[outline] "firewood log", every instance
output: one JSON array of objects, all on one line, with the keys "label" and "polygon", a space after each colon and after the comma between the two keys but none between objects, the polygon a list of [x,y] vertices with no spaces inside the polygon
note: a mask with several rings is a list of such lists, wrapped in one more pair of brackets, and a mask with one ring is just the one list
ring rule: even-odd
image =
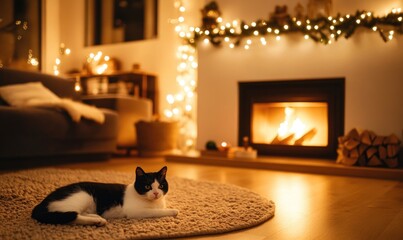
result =
[{"label": "firewood log", "polygon": [[367,166],[381,166],[382,164],[381,160],[375,155],[373,155],[369,160],[367,164],[369,165]]},{"label": "firewood log", "polygon": [[365,144],[367,145],[371,145],[372,143],[371,137],[370,136],[370,132],[366,130],[362,132],[360,136],[360,141]]},{"label": "firewood log", "polygon": [[294,145],[302,145],[304,141],[307,141],[313,138],[317,132],[316,128],[312,128],[312,129],[308,131],[298,139],[294,142]]},{"label": "firewood log", "polygon": [[386,147],[382,146],[379,146],[378,150],[379,156],[381,160],[385,160],[387,157],[387,152]]},{"label": "firewood log", "polygon": [[295,134],[293,133],[288,136],[282,139],[280,139],[278,135],[272,140],[271,144],[278,144],[283,145],[290,144],[290,142],[294,137]]},{"label": "firewood log", "polygon": [[365,130],[358,135],[357,129],[353,129],[346,135],[338,138],[339,143],[337,153],[338,151],[338,163],[348,165],[371,166],[384,166],[394,168],[399,166],[399,154],[401,141],[396,135],[392,134],[388,136],[380,136],[371,131]]},{"label": "firewood log", "polygon": [[376,136],[373,141],[372,145],[374,146],[378,146],[382,144],[384,140],[384,137],[380,136]]},{"label": "firewood log", "polygon": [[394,168],[398,167],[399,163],[398,158],[396,157],[394,158],[388,158],[384,160],[384,161],[388,167],[393,168]]},{"label": "firewood log", "polygon": [[369,160],[370,159],[378,152],[378,149],[375,147],[370,147],[366,152],[366,156]]},{"label": "firewood log", "polygon": [[387,145],[387,155],[389,158],[393,158],[397,155],[399,150],[399,146],[398,145],[390,144],[391,145]]},{"label": "firewood log", "polygon": [[360,135],[357,129],[355,129],[355,128],[351,130],[347,135],[349,138],[349,139],[360,140]]},{"label": "firewood log", "polygon": [[358,160],[359,159],[355,158],[344,157],[342,161],[343,164],[350,166],[352,166],[356,164]]},{"label": "firewood log", "polygon": [[385,138],[384,140],[384,144],[393,144],[400,145],[401,141],[399,139],[395,134],[391,134],[391,135]]},{"label": "firewood log", "polygon": [[344,146],[349,150],[355,149],[360,143],[360,142],[354,139],[350,139],[344,143]]}]

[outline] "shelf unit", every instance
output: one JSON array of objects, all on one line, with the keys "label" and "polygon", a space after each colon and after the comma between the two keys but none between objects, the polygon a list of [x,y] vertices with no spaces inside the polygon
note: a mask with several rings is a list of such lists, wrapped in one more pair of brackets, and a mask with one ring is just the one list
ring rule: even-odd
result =
[{"label": "shelf unit", "polygon": [[[109,74],[99,74],[95,75],[81,74],[71,74],[66,77],[73,79],[81,86],[82,100],[90,99],[103,96],[107,94],[119,96],[119,94],[123,94],[118,90],[120,83],[120,87],[124,86],[125,94],[131,96],[135,96],[152,100],[153,104],[153,114],[158,114],[158,98],[157,75],[142,71],[122,71]],[[95,83],[96,88],[89,87],[90,82]]]}]

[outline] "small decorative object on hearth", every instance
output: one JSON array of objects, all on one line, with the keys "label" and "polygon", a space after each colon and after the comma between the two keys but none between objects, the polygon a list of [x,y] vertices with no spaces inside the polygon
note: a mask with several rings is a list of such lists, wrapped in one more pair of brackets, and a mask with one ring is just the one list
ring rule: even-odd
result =
[{"label": "small decorative object on hearth", "polygon": [[234,150],[229,143],[224,141],[220,143],[220,144],[218,147],[215,141],[210,140],[208,141],[207,141],[205,145],[205,149],[201,150],[200,153],[202,156],[219,157],[233,157]]},{"label": "small decorative object on hearth", "polygon": [[215,141],[210,140],[206,142],[205,146],[206,150],[214,150],[214,151],[218,150],[217,145]]},{"label": "small decorative object on hearth", "polygon": [[395,168],[399,167],[399,156],[401,140],[396,135],[392,134],[388,136],[381,136],[376,134],[372,131],[367,130],[360,132],[356,129],[352,129],[347,135],[338,138],[339,145],[337,162],[345,165],[356,166],[384,167]]},{"label": "small decorative object on hearth", "polygon": [[231,145],[227,142],[223,141],[223,143],[222,141],[218,147],[218,150],[221,151],[229,151],[231,149]]},{"label": "small decorative object on hearth", "polygon": [[245,136],[243,138],[243,146],[241,147],[236,148],[234,151],[234,157],[237,158],[245,158],[252,159],[257,157],[257,151],[250,146],[249,145],[249,137]]}]

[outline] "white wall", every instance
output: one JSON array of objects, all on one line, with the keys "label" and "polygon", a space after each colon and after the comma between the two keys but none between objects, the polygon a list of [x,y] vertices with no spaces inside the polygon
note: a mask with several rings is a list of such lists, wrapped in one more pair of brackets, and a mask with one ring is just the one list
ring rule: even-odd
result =
[{"label": "white wall", "polygon": [[[259,47],[255,44],[249,51],[241,48],[231,49],[227,47],[218,48],[208,45],[200,44],[198,48],[199,63],[198,86],[198,148],[203,148],[206,140],[227,141],[235,145],[237,141],[238,127],[238,92],[237,85],[238,81],[275,80],[339,77],[346,77],[345,132],[355,127],[372,130],[379,134],[389,134],[394,133],[401,138],[403,129],[403,36],[398,36],[390,43],[384,43],[378,34],[365,30],[356,32],[349,40],[341,39],[331,45],[325,46],[309,40],[304,40],[301,35],[284,36],[280,42],[270,38],[266,47]],[[225,22],[237,19],[245,20],[249,23],[260,18],[267,18],[270,12],[274,11],[274,6],[287,4],[291,15],[297,1],[279,1],[256,0],[247,1],[237,0],[217,0]],[[381,15],[395,7],[403,7],[403,0],[356,1],[344,0],[333,1],[333,13],[353,13],[357,10],[365,10],[372,11],[377,15]]]},{"label": "white wall", "polygon": [[43,14],[42,19],[42,63],[42,67],[41,68],[43,72],[51,73],[53,65],[55,60],[58,55],[58,50],[60,39],[59,41],[60,33],[60,23],[58,13],[59,15],[59,0],[53,1],[42,1],[42,10]]}]

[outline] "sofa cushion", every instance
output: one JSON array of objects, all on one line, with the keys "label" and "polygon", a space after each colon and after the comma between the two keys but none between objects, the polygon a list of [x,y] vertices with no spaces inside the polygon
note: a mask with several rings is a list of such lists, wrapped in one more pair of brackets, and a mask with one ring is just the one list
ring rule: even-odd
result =
[{"label": "sofa cushion", "polygon": [[22,137],[25,136],[38,136],[38,138],[61,139],[69,138],[82,139],[89,139],[110,138],[116,136],[116,128],[112,127],[109,128],[104,126],[111,115],[116,115],[112,110],[102,109],[103,113],[109,113],[104,124],[98,124],[84,119],[78,123],[72,121],[66,112],[57,109],[53,109],[30,107],[21,108],[15,107],[8,107],[0,106],[0,131],[0,135],[5,138],[18,135]]},{"label": "sofa cushion", "polygon": [[92,121],[84,119],[78,123],[72,121],[66,112],[54,109],[47,109],[30,107],[26,107],[21,112],[21,108],[13,107],[0,106],[0,146],[0,158],[5,157],[51,155],[60,155],[74,153],[109,152],[113,152],[116,146],[117,130],[117,122],[118,118],[117,114],[113,111],[105,109],[101,109],[105,116],[105,124],[97,124]]}]

